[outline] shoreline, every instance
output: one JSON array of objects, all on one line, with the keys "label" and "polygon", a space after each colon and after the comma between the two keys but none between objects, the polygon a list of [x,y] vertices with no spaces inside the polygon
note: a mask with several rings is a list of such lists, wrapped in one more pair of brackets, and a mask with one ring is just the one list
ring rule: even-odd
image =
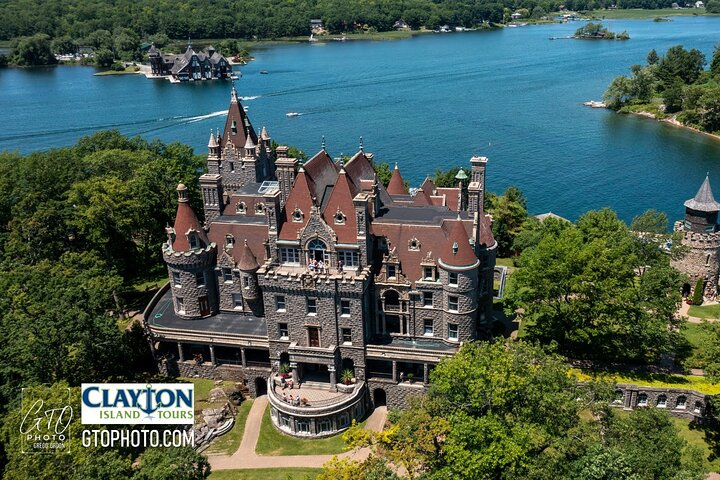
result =
[{"label": "shoreline", "polygon": [[648,112],[616,112],[614,113],[627,114],[631,114],[647,118],[659,122],[665,123],[674,126],[678,128],[686,129],[697,133],[702,134],[715,140],[720,142],[720,134],[716,134],[703,131],[695,127],[683,124],[676,119],[676,115],[671,116],[667,118],[658,118],[655,114]]}]

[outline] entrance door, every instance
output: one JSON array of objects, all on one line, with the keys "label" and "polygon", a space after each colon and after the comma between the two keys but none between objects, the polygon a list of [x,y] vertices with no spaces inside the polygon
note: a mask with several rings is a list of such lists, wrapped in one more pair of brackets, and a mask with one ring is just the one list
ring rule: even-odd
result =
[{"label": "entrance door", "polygon": [[207,296],[201,296],[198,300],[199,304],[199,308],[201,316],[206,316],[210,314],[209,302]]},{"label": "entrance door", "polygon": [[314,327],[310,327],[308,330],[309,344],[310,347],[320,347],[319,332],[318,328]]}]

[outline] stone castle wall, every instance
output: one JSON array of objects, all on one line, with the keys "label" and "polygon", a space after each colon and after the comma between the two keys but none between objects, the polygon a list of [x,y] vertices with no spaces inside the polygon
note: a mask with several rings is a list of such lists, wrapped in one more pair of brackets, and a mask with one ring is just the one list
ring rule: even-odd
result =
[{"label": "stone castle wall", "polygon": [[676,222],[674,230],[684,232],[682,243],[688,247],[688,251],[682,258],[670,261],[672,266],[688,276],[688,282],[693,290],[698,280],[705,279],[705,285],[704,296],[709,299],[716,299],[718,291],[718,275],[720,268],[720,233],[702,233],[686,231],[683,222]]}]

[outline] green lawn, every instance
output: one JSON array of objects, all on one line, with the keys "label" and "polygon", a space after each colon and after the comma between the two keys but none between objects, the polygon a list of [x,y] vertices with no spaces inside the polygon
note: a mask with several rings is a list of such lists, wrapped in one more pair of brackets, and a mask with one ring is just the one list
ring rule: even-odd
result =
[{"label": "green lawn", "polygon": [[93,74],[96,76],[108,76],[117,75],[136,74],[139,72],[135,70],[136,67],[131,65],[127,67],[122,71],[118,71],[112,70],[100,72]]},{"label": "green lawn", "polygon": [[230,455],[237,451],[243,437],[245,426],[250,409],[253,403],[253,399],[247,399],[238,408],[238,410],[233,427],[229,432],[214,441],[207,450],[206,454],[221,454]]},{"label": "green lawn", "polygon": [[709,462],[710,472],[720,472],[720,458],[718,458],[714,455],[711,447],[706,440],[706,431],[701,427],[697,426],[686,420],[672,417],[672,420],[679,432],[679,435],[687,441],[689,446],[698,446],[705,452],[705,456]]},{"label": "green lawn", "polygon": [[651,20],[658,17],[685,15],[706,15],[705,8],[695,9],[678,9],[666,8],[664,9],[627,9],[605,10],[595,10],[587,13],[594,18],[607,19],[647,19]]},{"label": "green lawn", "polygon": [[245,469],[223,470],[216,471],[211,473],[208,480],[296,480],[315,479],[323,469],[317,468],[268,468],[266,469]]},{"label": "green lawn", "polygon": [[[343,453],[345,445],[340,434],[328,438],[313,440],[296,438],[280,433],[272,424],[269,406],[264,413],[256,449],[256,454],[277,456],[288,455],[305,455],[336,454]],[[365,421],[360,424],[364,425]]]},{"label": "green lawn", "polygon": [[504,266],[512,268],[514,268],[514,259],[512,258],[496,258],[496,265],[499,266]]},{"label": "green lawn", "polygon": [[715,305],[699,305],[701,306],[691,305],[689,308],[688,315],[695,317],[711,319],[720,319],[720,303]]},{"label": "green lawn", "polygon": [[720,384],[714,384],[702,377],[698,377],[687,375],[676,375],[630,372],[624,373],[613,373],[584,371],[574,368],[569,373],[576,375],[580,381],[589,381],[594,377],[608,380],[617,383],[621,383],[667,388],[679,388],[692,389],[702,393],[713,395],[720,394]]}]

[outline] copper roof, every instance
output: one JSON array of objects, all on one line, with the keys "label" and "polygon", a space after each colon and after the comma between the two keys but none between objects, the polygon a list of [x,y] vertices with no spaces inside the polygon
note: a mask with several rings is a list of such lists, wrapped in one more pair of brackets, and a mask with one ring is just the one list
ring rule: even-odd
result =
[{"label": "copper roof", "polygon": [[720,211],[720,203],[715,201],[711,188],[708,175],[704,181],[694,198],[687,200],[684,204],[685,207],[693,210],[705,212],[715,212]]}]

